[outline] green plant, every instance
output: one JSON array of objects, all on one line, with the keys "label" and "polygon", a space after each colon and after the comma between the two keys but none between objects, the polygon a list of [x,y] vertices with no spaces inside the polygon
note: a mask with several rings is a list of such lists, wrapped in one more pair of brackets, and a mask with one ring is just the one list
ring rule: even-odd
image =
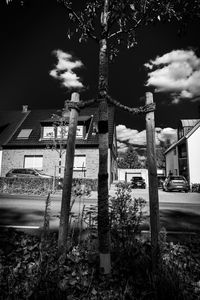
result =
[{"label": "green plant", "polygon": [[192,185],[192,189],[191,187],[192,192],[199,192],[200,194],[200,184],[199,183],[195,183],[193,184]]},{"label": "green plant", "polygon": [[134,244],[134,240],[136,236],[139,232],[139,226],[142,221],[144,215],[143,213],[143,209],[146,203],[145,199],[139,198],[132,198],[131,193],[131,189],[129,185],[120,182],[117,186],[116,196],[110,198],[110,218],[111,234],[112,242],[114,247],[119,249],[123,248],[127,248]]}]

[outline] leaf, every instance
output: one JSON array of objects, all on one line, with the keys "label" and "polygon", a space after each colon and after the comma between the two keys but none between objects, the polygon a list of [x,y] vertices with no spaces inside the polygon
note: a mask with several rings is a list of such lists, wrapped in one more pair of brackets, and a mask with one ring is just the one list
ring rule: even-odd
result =
[{"label": "leaf", "polygon": [[97,292],[95,288],[93,286],[92,292],[91,290],[91,294],[95,296],[96,294],[97,296]]},{"label": "leaf", "polygon": [[60,281],[58,284],[58,285],[60,289],[60,290],[64,291],[67,290],[68,286],[69,288],[68,283],[68,278],[65,278],[61,280]]},{"label": "leaf", "polygon": [[77,284],[77,280],[75,279],[71,279],[70,281],[69,279],[69,284],[73,286]]},{"label": "leaf", "polygon": [[76,276],[76,271],[73,271],[71,275],[74,277]]},{"label": "leaf", "polygon": [[84,279],[82,283],[83,287],[88,287],[89,285],[89,281],[85,279]]},{"label": "leaf", "polygon": [[135,7],[134,4],[130,4],[130,8],[134,11],[135,11]]}]

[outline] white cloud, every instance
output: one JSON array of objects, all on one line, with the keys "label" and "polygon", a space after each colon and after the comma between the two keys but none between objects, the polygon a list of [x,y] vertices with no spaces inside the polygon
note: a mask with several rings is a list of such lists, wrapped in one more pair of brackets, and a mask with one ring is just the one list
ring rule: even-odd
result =
[{"label": "white cloud", "polygon": [[[135,146],[146,146],[146,130],[139,131],[135,129],[132,129],[128,128],[124,125],[118,125],[116,128],[118,144],[118,150],[121,151],[125,151],[127,148],[127,144],[131,144]],[[155,128],[155,135],[156,145],[159,145],[161,141],[171,140],[170,141],[171,143],[175,142],[177,138],[177,130],[172,128],[166,127],[168,128],[157,128],[159,127]]]},{"label": "white cloud", "polygon": [[162,141],[165,142],[163,141],[169,140],[171,144],[175,142],[177,139],[177,130],[169,127],[165,127],[167,128],[155,128],[156,136],[155,134],[156,139],[156,143],[159,144],[161,140]]},{"label": "white cloud", "polygon": [[198,101],[200,94],[200,58],[197,57],[193,50],[175,50],[155,59],[145,64],[146,68],[149,69],[147,84],[147,86],[151,86],[155,87],[155,92],[167,92],[172,93],[173,99],[173,103],[178,103],[182,99],[193,99],[193,101]]},{"label": "white cloud", "polygon": [[76,68],[80,68],[84,65],[83,64],[80,60],[77,60],[73,61],[73,58],[71,54],[63,52],[62,50],[56,50],[54,52],[58,60],[58,62],[54,70],[50,71],[50,75],[55,78],[61,80],[63,85],[64,86],[71,89],[71,88],[75,88],[79,89],[84,87],[79,77],[75,74],[73,70]]},{"label": "white cloud", "polygon": [[126,151],[128,148],[129,147],[125,144],[118,141],[117,142],[117,146],[118,152],[126,152]]}]

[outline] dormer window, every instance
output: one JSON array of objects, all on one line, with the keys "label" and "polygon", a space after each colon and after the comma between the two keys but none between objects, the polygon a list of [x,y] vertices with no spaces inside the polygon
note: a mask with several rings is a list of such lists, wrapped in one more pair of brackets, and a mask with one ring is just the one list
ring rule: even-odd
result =
[{"label": "dormer window", "polygon": [[81,126],[77,126],[76,138],[83,138],[83,130],[84,132],[83,128],[84,130],[83,126],[79,125]]},{"label": "dormer window", "polygon": [[[42,138],[45,139],[51,139],[55,137],[57,139],[67,139],[68,135],[68,126],[56,126],[58,127],[50,126],[45,126],[43,127],[43,131]],[[77,126],[76,138],[83,138],[84,136],[84,126],[80,125]]]},{"label": "dormer window", "polygon": [[[69,121],[66,117],[66,120],[61,120],[60,122],[59,118],[54,121],[53,118],[52,118],[41,121],[41,139],[67,139],[68,135],[69,123]],[[92,115],[90,116],[79,116],[77,128],[76,137],[78,139],[87,139],[89,130],[90,130],[92,124],[92,120],[93,116]]]},{"label": "dormer window", "polygon": [[58,139],[61,138],[67,139],[68,133],[68,126],[59,126],[55,128],[56,130],[56,136]]},{"label": "dormer window", "polygon": [[54,138],[55,134],[55,130],[53,126],[44,126],[43,129],[43,138],[45,139],[49,139]]}]

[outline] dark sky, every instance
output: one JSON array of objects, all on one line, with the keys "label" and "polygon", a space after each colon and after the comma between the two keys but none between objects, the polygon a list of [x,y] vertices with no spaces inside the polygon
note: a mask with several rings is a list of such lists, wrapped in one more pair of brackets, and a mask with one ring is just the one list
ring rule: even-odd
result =
[{"label": "dark sky", "polygon": [[[49,75],[49,71],[55,66],[56,58],[52,54],[52,50],[59,49],[71,53],[82,61],[85,67],[81,72],[82,80],[89,89],[80,96],[85,100],[96,97],[98,68],[98,47],[91,41],[87,44],[83,44],[67,39],[68,17],[64,7],[55,0],[26,0],[23,6],[19,5],[20,1],[14,0],[10,5],[6,5],[4,0],[0,0],[0,34],[1,38],[0,57],[0,89],[1,109],[21,109],[22,104],[28,104],[30,109],[39,108],[62,108],[65,100],[70,98],[70,92],[61,87],[60,83]],[[135,107],[145,103],[138,99],[144,95],[144,85],[146,77],[143,65],[149,60],[176,49],[186,49],[190,47],[194,47],[198,56],[200,43],[199,34],[200,25],[197,21],[187,27],[187,32],[181,38],[177,34],[178,26],[158,23],[157,25],[144,28],[137,33],[138,44],[134,49],[127,51],[122,51],[113,64],[110,65],[110,85],[109,92],[111,96],[124,104]],[[199,102],[183,101],[177,105],[170,105],[166,95],[158,94],[154,98],[157,104],[156,117],[156,126],[162,127],[176,127],[179,118],[199,118],[198,108]],[[144,118],[131,116],[127,113],[117,112],[117,124],[123,124],[130,128],[141,130],[145,127]]]}]

